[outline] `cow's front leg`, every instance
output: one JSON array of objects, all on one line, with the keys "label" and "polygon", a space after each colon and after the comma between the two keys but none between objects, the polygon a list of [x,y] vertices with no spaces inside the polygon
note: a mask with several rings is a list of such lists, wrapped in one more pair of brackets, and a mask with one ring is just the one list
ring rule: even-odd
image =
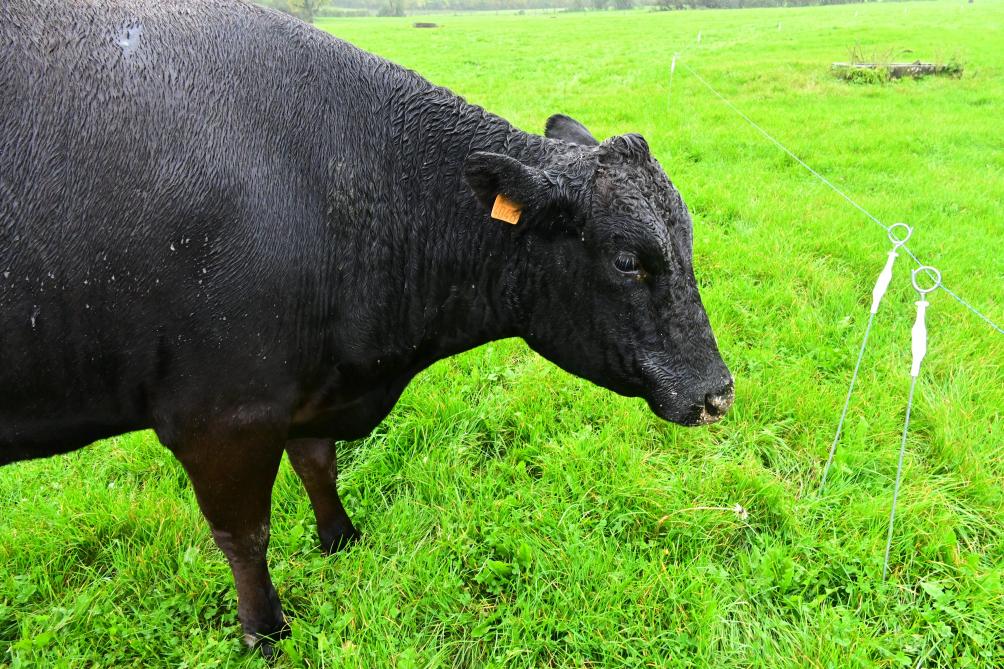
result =
[{"label": "cow's front leg", "polygon": [[272,584],[266,561],[269,536],[271,493],[283,449],[286,434],[281,430],[255,426],[237,429],[209,430],[172,448],[189,475],[200,507],[210,526],[214,539],[228,560],[233,574],[238,596],[238,614],[247,644],[252,647],[258,646],[265,657],[272,657],[274,641],[289,633],[278,596]]},{"label": "cow's front leg", "polygon": [[336,484],[337,476],[336,449],[333,441],[320,439],[298,439],[287,442],[286,449],[294,469],[304,484],[314,510],[322,550],[328,553],[333,553],[346,547],[360,536],[347,514],[338,495]]}]

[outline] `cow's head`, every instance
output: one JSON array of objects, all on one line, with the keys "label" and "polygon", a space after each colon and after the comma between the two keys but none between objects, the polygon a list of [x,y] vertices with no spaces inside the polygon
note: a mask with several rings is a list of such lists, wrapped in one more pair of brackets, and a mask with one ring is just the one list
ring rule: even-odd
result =
[{"label": "cow's head", "polygon": [[522,214],[512,233],[521,237],[519,284],[514,291],[522,317],[523,337],[535,350],[568,371],[623,394],[644,397],[657,416],[684,425],[706,424],[720,419],[733,403],[733,381],[720,355],[698,291],[692,265],[692,220],[679,194],[638,135],[617,136],[600,143],[577,121],[557,114],[547,122],[547,158],[542,166],[531,166],[505,155],[475,152],[466,160],[466,178],[483,205],[490,210],[499,194],[517,204]]}]

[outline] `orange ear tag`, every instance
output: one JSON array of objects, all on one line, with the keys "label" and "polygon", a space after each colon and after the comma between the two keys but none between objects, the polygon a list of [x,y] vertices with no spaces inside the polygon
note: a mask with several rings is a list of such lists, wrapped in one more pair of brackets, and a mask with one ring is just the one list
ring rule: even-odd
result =
[{"label": "orange ear tag", "polygon": [[521,215],[521,207],[515,202],[501,194],[498,194],[495,200],[491,214],[492,218],[498,220],[514,225],[518,223]]}]

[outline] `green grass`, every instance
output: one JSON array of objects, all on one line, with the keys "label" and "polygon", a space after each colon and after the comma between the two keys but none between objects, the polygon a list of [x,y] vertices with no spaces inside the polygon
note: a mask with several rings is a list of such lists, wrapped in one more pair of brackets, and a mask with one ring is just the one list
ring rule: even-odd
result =
[{"label": "green grass", "polygon": [[[414,30],[409,19],[324,20],[321,27],[410,67],[534,132],[552,112],[569,112],[601,135],[641,131],[694,211],[698,279],[724,355],[737,379],[736,407],[724,423],[694,431],[661,423],[640,401],[620,398],[569,376],[514,342],[497,343],[440,363],[416,380],[385,424],[365,441],[341,445],[343,498],[365,539],[331,560],[315,551],[311,511],[297,480],[285,463],[276,484],[271,566],[294,628],[279,667],[1004,667],[1004,340],[942,293],[933,295],[929,316],[931,347],[918,388],[888,583],[881,580],[882,555],[907,389],[913,296],[903,258],[876,324],[832,479],[822,497],[815,493],[867,315],[871,288],[888,250],[883,232],[764,140],[679,66],[667,111],[667,78],[672,54],[702,37],[682,58],[744,110],[881,219],[915,224],[914,251],[943,270],[948,285],[1004,323],[1004,30],[1004,3],[929,2],[773,10],[436,17],[438,30]],[[0,470],[0,661],[14,666],[264,666],[241,649],[230,572],[212,543],[182,470],[148,432],[109,440],[71,455]],[[866,53],[912,48],[911,58],[963,61],[965,76],[867,85],[837,81],[828,70],[857,44]]]}]

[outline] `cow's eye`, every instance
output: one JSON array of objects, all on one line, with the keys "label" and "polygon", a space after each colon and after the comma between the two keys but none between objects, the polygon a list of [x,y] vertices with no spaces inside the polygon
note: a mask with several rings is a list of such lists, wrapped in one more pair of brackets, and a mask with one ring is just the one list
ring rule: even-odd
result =
[{"label": "cow's eye", "polygon": [[637,255],[629,252],[621,252],[614,258],[614,265],[616,269],[622,273],[630,275],[639,275],[642,269],[641,263]]}]

